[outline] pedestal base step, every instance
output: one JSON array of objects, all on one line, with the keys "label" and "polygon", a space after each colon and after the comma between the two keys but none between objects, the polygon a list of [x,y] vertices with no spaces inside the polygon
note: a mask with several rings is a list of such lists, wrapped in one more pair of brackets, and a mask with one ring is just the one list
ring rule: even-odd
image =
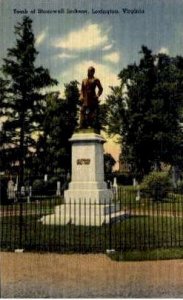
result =
[{"label": "pedestal base step", "polygon": [[85,205],[87,203],[92,205],[93,204],[107,204],[111,203],[114,195],[110,189],[69,189],[65,191],[64,194],[65,203],[69,205],[72,201],[72,203],[76,203],[81,205]]},{"label": "pedestal base step", "polygon": [[104,224],[109,224],[110,222],[114,222],[118,221],[127,217],[126,211],[120,210],[119,204],[103,205],[96,204],[91,205],[85,204],[84,205],[75,203],[77,204],[65,204],[55,207],[55,213],[50,215],[45,216],[41,218],[41,222],[45,225],[63,225],[70,224],[86,226],[100,226]]}]

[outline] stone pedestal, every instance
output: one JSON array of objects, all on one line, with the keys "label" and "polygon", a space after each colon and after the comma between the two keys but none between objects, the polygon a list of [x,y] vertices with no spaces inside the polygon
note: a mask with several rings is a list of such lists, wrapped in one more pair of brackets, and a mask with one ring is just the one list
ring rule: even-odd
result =
[{"label": "stone pedestal", "polygon": [[97,203],[100,204],[108,203],[112,197],[111,191],[107,189],[107,185],[104,181],[104,162],[103,147],[103,143],[105,143],[105,139],[98,134],[94,133],[89,133],[75,133],[70,140],[72,144],[72,174],[71,181],[69,185],[69,189],[64,193],[65,203],[70,202],[78,203],[79,202]]},{"label": "stone pedestal", "polygon": [[107,189],[106,181],[104,183],[104,163],[103,144],[105,143],[105,139],[100,135],[93,132],[88,132],[88,129],[84,132],[74,133],[70,140],[72,144],[72,168],[71,181],[68,190],[66,190],[64,194],[65,204],[55,207],[55,214],[41,218],[44,224],[65,224],[70,223],[78,225],[84,225],[99,226],[104,223],[108,223],[110,218],[115,212],[119,210],[119,206],[113,204],[112,199],[113,195],[111,190]]}]

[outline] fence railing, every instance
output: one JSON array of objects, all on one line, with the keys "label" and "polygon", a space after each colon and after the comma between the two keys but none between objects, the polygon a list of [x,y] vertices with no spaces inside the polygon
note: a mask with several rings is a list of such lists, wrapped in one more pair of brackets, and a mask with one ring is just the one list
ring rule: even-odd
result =
[{"label": "fence railing", "polygon": [[1,249],[12,250],[19,248],[27,250],[67,252],[65,251],[88,252],[104,252],[108,249],[114,249],[118,251],[132,250],[136,249],[141,250],[159,248],[183,247],[183,195],[175,191],[170,191],[166,193],[166,197],[162,199],[153,199],[150,191],[138,196],[136,191],[129,191],[124,189],[120,189],[112,201],[105,207],[90,199],[85,201],[81,200],[80,202],[70,201],[65,206],[63,203],[63,198],[54,196],[48,198],[42,197],[32,198],[27,201],[25,197],[14,203],[0,206],[0,227]]}]

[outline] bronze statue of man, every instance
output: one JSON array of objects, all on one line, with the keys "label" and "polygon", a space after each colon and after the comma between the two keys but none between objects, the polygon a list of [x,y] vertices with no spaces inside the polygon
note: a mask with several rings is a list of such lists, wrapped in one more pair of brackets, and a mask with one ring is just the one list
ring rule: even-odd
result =
[{"label": "bronze statue of man", "polygon": [[[86,128],[90,127],[98,129],[98,124],[97,126],[98,120],[98,116],[99,98],[103,91],[103,89],[99,79],[95,77],[94,76],[95,71],[94,67],[89,67],[88,70],[88,77],[82,81],[81,91],[80,100],[81,104],[80,117],[80,128]],[[96,95],[96,92],[96,88],[98,88],[98,91]]]}]

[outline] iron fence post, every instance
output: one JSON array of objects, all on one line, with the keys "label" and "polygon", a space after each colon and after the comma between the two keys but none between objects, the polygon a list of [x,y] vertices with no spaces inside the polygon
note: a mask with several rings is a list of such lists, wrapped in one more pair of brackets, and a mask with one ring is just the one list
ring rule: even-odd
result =
[{"label": "iron fence post", "polygon": [[111,214],[111,200],[110,200],[109,215],[109,248],[111,251],[112,247],[112,229]]},{"label": "iron fence post", "polygon": [[22,244],[22,231],[23,227],[22,229],[23,225],[23,204],[24,203],[20,202],[20,206],[19,213],[20,214],[19,217],[19,247],[21,250],[23,245]]}]

